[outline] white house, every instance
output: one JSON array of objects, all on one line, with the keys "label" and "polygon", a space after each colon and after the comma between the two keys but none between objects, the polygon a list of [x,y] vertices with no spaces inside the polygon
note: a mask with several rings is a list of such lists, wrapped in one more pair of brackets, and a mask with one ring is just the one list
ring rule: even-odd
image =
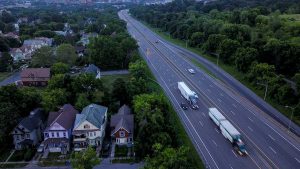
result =
[{"label": "white house", "polygon": [[73,106],[69,104],[65,104],[58,112],[50,112],[48,117],[47,126],[44,132],[44,139],[43,143],[45,148],[45,151],[54,152],[61,152],[62,154],[66,154],[70,149],[70,139],[72,135],[72,131],[74,122],[76,115],[78,112]]},{"label": "white house", "polygon": [[105,134],[105,130],[107,121],[107,107],[102,106],[95,104],[90,104],[84,108],[81,114],[77,114],[73,131],[73,138],[74,150],[76,151],[80,151],[86,148],[90,145],[99,148],[101,148]]}]

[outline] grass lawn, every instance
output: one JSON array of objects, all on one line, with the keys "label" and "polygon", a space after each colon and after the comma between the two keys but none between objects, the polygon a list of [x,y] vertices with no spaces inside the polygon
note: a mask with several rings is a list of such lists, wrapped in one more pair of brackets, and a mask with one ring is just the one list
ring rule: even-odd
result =
[{"label": "grass lawn", "polygon": [[129,81],[130,75],[126,74],[127,75],[114,75],[102,76],[101,79],[103,83],[104,86],[110,90],[108,91],[111,91],[113,87],[112,85],[115,80],[119,78],[123,79],[125,82]]},{"label": "grass lawn", "polygon": [[3,162],[8,158],[11,152],[10,149],[6,148],[8,149],[1,149],[0,154],[0,161]]},{"label": "grass lawn", "polygon": [[[264,96],[264,89],[259,88],[255,85],[252,84],[245,79],[245,74],[242,73],[237,71],[233,66],[225,64],[221,61],[219,59],[219,66],[225,71],[230,74],[244,85],[250,89],[260,97],[263,98]],[[151,27],[152,26],[144,22],[141,22],[145,25],[150,29],[166,40],[184,48],[186,47],[186,45],[185,41],[184,41],[170,37],[168,33],[164,32],[163,33],[160,29]],[[290,110],[285,108],[283,105],[279,105],[276,101],[269,98],[265,100],[276,109],[287,117],[290,118],[291,114]],[[217,63],[217,59],[216,57],[205,54],[198,48],[187,47],[187,49],[201,56],[215,64]],[[195,60],[191,60],[192,64],[193,63],[206,72],[211,75],[212,73],[207,70],[204,65]],[[294,17],[298,22],[300,18],[300,14],[295,14],[297,15],[287,15],[290,17]],[[293,121],[298,124],[300,124],[300,119],[295,119],[294,117]],[[283,17],[287,17],[288,16],[283,16]]]},{"label": "grass lawn", "polygon": [[12,74],[11,72],[0,72],[0,81],[2,81]]},{"label": "grass lawn", "polygon": [[16,150],[9,160],[10,162],[23,161],[24,159],[24,155],[26,151],[24,150]]},{"label": "grass lawn", "polygon": [[63,154],[59,153],[49,153],[48,157],[45,159],[40,159],[40,162],[39,160],[38,165],[42,167],[51,166],[64,166],[66,165],[66,161],[70,158],[70,154],[68,154],[64,157],[66,158],[61,158],[59,157]]}]

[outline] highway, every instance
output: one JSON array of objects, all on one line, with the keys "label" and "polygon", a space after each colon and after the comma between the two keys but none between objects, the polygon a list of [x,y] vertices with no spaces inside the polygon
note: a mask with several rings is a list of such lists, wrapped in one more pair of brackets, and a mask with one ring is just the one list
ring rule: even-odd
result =
[{"label": "highway", "polygon": [[[287,133],[285,129],[279,125],[269,116],[249,100],[236,91],[219,80],[210,76],[190,62],[189,57],[190,53],[184,52],[174,45],[165,41],[139,22],[129,16],[125,10],[119,12],[119,17],[127,22],[127,27],[128,31],[137,41],[139,46],[139,50],[156,78],[173,105],[196,149],[207,168],[252,168],[288,168],[286,169],[300,168],[300,142],[298,137],[290,133]],[[239,156],[233,149],[229,141],[225,139],[212,121],[208,117],[208,107],[216,107],[239,131],[242,134],[249,156],[243,157]],[[193,90],[199,95],[198,105],[200,110],[193,110],[190,108],[185,111],[180,107],[180,103],[185,101],[177,88],[177,81],[183,81]],[[186,69],[193,68],[197,74],[190,74]]]}]

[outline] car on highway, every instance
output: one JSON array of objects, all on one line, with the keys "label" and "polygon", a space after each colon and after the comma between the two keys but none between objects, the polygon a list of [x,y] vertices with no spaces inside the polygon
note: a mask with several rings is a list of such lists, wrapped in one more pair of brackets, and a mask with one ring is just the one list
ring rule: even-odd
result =
[{"label": "car on highway", "polygon": [[194,111],[195,110],[199,109],[199,106],[195,104],[192,104],[191,107]]},{"label": "car on highway", "polygon": [[191,74],[195,74],[196,73],[194,69],[188,69],[188,70]]},{"label": "car on highway", "polygon": [[198,99],[199,98],[196,92],[192,91],[192,93],[193,93],[195,98]]},{"label": "car on highway", "polygon": [[185,103],[181,103],[180,105],[182,109],[187,110],[188,108],[188,107]]},{"label": "car on highway", "polygon": [[156,39],[155,43],[159,43],[158,39],[157,41]]}]

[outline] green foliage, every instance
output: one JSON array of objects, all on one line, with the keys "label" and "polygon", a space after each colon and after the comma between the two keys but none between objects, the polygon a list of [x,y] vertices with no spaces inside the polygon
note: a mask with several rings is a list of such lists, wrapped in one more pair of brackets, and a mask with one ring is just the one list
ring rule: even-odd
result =
[{"label": "green foliage", "polygon": [[56,63],[51,66],[51,73],[52,75],[59,74],[64,74],[68,72],[69,70],[69,65],[59,62],[57,63]]},{"label": "green foliage", "polygon": [[226,39],[222,41],[219,47],[218,51],[221,61],[222,59],[224,63],[232,63],[232,59],[233,55],[240,46],[240,43],[238,41],[229,39]]},{"label": "green foliage", "polygon": [[52,48],[48,46],[44,46],[39,49],[33,54],[31,64],[34,67],[48,67],[52,66],[55,62],[55,57]]},{"label": "green foliage", "polygon": [[90,104],[91,104],[91,102],[88,98],[89,96],[85,93],[80,93],[79,95],[78,93],[77,99],[75,103],[75,107],[79,110],[83,110],[82,109]]},{"label": "green foliage", "polygon": [[155,153],[153,158],[146,158],[146,164],[143,169],[158,169],[156,168],[163,169],[191,169],[192,167],[188,159],[189,149],[186,147],[179,147],[178,149],[172,148],[164,148],[163,145],[159,144],[154,144],[153,147]]},{"label": "green foliage", "polygon": [[71,162],[72,168],[77,169],[91,169],[95,166],[100,163],[100,161],[96,154],[96,152],[92,147],[88,147],[85,151],[79,152],[74,152],[71,157]]},{"label": "green foliage", "polygon": [[226,39],[226,36],[225,35],[217,34],[212,34],[211,36],[210,34],[207,40],[203,46],[203,50],[207,52],[215,53],[219,47],[222,42],[222,41]]},{"label": "green foliage", "polygon": [[64,104],[68,103],[68,94],[65,89],[57,88],[59,89],[46,90],[48,91],[43,92],[42,99],[42,103],[41,103],[43,107],[47,112],[51,111],[55,111],[58,107],[63,105]]},{"label": "green foliage", "polygon": [[246,73],[249,69],[249,68],[254,60],[256,60],[258,53],[256,49],[247,47],[248,48],[238,48],[234,55],[235,63],[235,67],[236,65],[237,70]]},{"label": "green foliage", "polygon": [[113,84],[112,97],[113,98],[117,100],[118,101],[120,101],[120,105],[127,104],[131,101],[128,99],[130,99],[127,87],[127,85],[123,79],[119,78],[115,80]]},{"label": "green foliage", "polygon": [[56,59],[59,63],[60,62],[70,65],[74,65],[77,57],[78,57],[73,46],[69,44],[62,44],[58,46],[56,52]]},{"label": "green foliage", "polygon": [[11,71],[12,69],[13,63],[13,59],[10,54],[5,52],[5,53],[2,54],[2,57],[0,57],[0,72],[2,72]]}]

